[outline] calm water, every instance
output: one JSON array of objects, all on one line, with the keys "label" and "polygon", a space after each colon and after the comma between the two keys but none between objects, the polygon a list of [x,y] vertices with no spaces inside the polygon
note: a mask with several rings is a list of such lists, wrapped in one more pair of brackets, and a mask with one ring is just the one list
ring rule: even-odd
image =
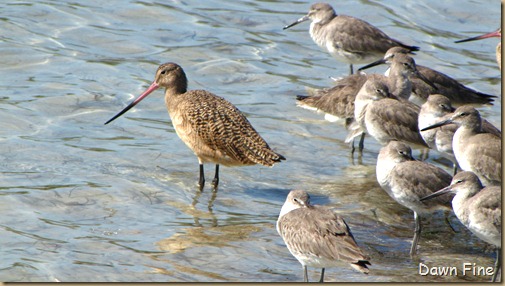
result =
[{"label": "calm water", "polygon": [[[371,257],[372,267],[368,277],[356,272],[347,265],[327,271],[326,281],[487,281],[488,276],[428,277],[418,275],[419,262],[434,266],[461,266],[463,261],[491,267],[495,255],[451,216],[458,233],[450,231],[439,214],[425,220],[419,257],[413,261],[408,255],[413,232],[413,217],[411,212],[392,201],[376,183],[375,166],[379,145],[369,138],[361,161],[350,159],[343,127],[323,120],[323,116],[296,107],[294,96],[306,93],[305,87],[326,87],[332,85],[329,76],[345,76],[349,66],[334,60],[310,41],[307,22],[284,32],[281,27],[305,15],[311,1],[93,1],[48,1],[5,1],[1,2],[0,57],[1,94],[0,101],[1,176],[0,181],[0,281],[280,281],[302,281],[301,266],[290,254],[275,230],[275,220],[289,189],[302,188],[312,194],[314,203],[334,205],[347,220],[358,242]],[[363,18],[404,42],[421,46],[415,61],[448,74],[483,92],[500,95],[500,74],[496,65],[494,52],[498,39],[493,39],[456,45],[453,41],[497,29],[500,19],[499,3],[486,1],[348,1],[333,1],[338,12]],[[208,184],[202,194],[197,189],[198,166],[196,158],[177,137],[171,125],[159,91],[110,125],[102,124],[150,85],[158,64],[173,60],[185,68],[191,89],[206,89],[226,98],[238,106],[272,147],[289,159],[273,168],[260,167],[222,168],[219,193],[212,193]],[[501,115],[501,96],[494,106],[479,108],[488,120],[499,126]],[[206,168],[208,181],[213,175],[213,165]],[[317,279],[319,272],[311,268],[311,280]],[[429,161],[440,161],[436,153],[432,152]]]}]

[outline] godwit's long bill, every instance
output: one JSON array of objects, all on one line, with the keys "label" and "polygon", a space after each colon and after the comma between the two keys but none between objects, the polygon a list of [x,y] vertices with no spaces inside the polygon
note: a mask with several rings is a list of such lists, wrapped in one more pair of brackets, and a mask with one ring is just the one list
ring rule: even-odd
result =
[{"label": "godwit's long bill", "polygon": [[[455,41],[455,43],[459,43],[484,39],[493,37],[497,37],[501,38],[501,28],[498,28],[496,31],[477,36],[457,41]],[[497,44],[496,49],[496,58],[498,65],[501,71],[501,41]]]},{"label": "godwit's long bill", "polygon": [[219,164],[230,166],[239,166],[259,164],[270,166],[286,158],[270,149],[266,142],[256,131],[247,119],[235,106],[225,99],[204,90],[187,90],[187,78],[182,68],[174,63],[166,63],[159,66],[154,80],[147,90],[120,112],[104,124],[108,124],[132,108],[155,90],[161,87],[165,88],[165,101],[171,120],[176,132],[181,139],[195,154],[198,158],[200,166],[200,173],[199,184],[202,189],[205,181],[203,163],[216,163],[215,176],[213,182],[214,187],[217,187],[219,180]]}]

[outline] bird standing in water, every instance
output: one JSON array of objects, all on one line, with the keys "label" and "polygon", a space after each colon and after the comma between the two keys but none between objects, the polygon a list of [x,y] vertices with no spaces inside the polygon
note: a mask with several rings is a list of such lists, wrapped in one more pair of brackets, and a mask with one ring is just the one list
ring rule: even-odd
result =
[{"label": "bird standing in water", "polygon": [[365,64],[382,58],[389,48],[400,46],[412,51],[418,51],[419,47],[406,45],[392,38],[376,27],[363,20],[353,17],[345,15],[337,15],[332,6],[326,3],[315,3],[310,8],[308,14],[289,25],[286,26],[282,29],[287,29],[305,21],[311,20],[310,28],[309,32],[314,42],[320,47],[327,50],[336,59],[350,64],[350,74],[353,74],[353,64]]},{"label": "bird standing in water", "polygon": [[153,91],[161,87],[165,87],[165,102],[173,125],[177,134],[181,139],[198,157],[200,169],[199,185],[202,190],[205,182],[203,163],[216,163],[216,168],[213,184],[216,189],[219,181],[219,165],[232,166],[241,166],[259,164],[266,166],[272,166],[276,163],[286,159],[285,157],[273,151],[266,142],[258,133],[243,114],[235,106],[225,99],[204,90],[187,90],[187,78],[182,68],[174,63],[166,63],[159,66],[154,80],[147,90],[120,112],[104,124],[108,124],[126,112],[137,104]]}]

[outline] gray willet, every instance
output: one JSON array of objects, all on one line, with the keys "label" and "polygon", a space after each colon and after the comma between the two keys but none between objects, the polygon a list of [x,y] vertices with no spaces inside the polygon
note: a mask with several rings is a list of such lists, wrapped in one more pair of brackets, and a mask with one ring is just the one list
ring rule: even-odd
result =
[{"label": "gray willet", "polygon": [[[432,84],[427,84],[425,80],[413,74],[410,79],[412,83],[412,93],[409,100],[419,105],[423,104],[431,94],[441,94],[449,98],[451,102],[454,106],[458,106],[466,104],[491,104],[496,96],[479,92],[463,85],[456,80],[442,73],[427,67],[419,65],[416,65],[416,70]],[[410,50],[400,47],[393,47],[385,53],[384,58],[360,68],[359,71],[381,64],[391,64],[393,58],[399,54],[406,54],[410,53]],[[386,74],[390,71],[388,70]]]},{"label": "gray willet", "polygon": [[411,154],[411,148],[402,142],[392,141],[380,150],[377,161],[376,172],[377,179],[380,185],[388,194],[392,198],[400,204],[408,208],[414,212],[415,230],[410,252],[411,257],[415,255],[417,251],[417,246],[421,232],[421,215],[427,214],[438,210],[442,210],[446,211],[451,209],[450,203],[453,196],[447,196],[439,197],[436,201],[422,202],[420,199],[435,192],[449,185],[452,177],[446,172],[440,168],[425,162],[415,160]]},{"label": "gray willet", "polygon": [[[495,31],[478,36],[461,40],[455,42],[455,43],[459,43],[471,41],[484,39],[494,37],[498,37],[501,39],[501,28],[500,28]],[[501,40],[500,41],[496,47],[496,58],[498,65],[501,71]]]},{"label": "gray willet", "polygon": [[[428,99],[421,107],[418,123],[420,130],[442,121],[453,115],[455,109],[452,107],[451,102],[447,97],[439,94],[433,94],[428,97]],[[430,148],[434,149],[454,163],[454,175],[457,170],[457,161],[454,155],[452,145],[454,133],[455,133],[458,127],[456,124],[452,123],[437,128],[421,131],[421,135]],[[501,137],[501,131],[498,129],[485,119],[482,119],[482,128],[484,133],[491,133]]]},{"label": "gray willet", "polygon": [[219,165],[232,166],[241,166],[259,164],[266,166],[272,166],[285,158],[272,150],[264,139],[260,136],[247,119],[235,106],[225,99],[204,90],[187,90],[187,78],[182,68],[174,63],[166,63],[159,66],[154,80],[148,89],[120,112],[104,124],[107,124],[119,117],[137,104],[153,91],[161,87],[165,87],[165,102],[173,125],[177,134],[181,139],[195,154],[198,158],[200,170],[199,185],[202,190],[205,183],[203,163],[216,163],[216,168],[213,184],[216,189],[219,181]]},{"label": "gray willet", "polygon": [[[365,131],[383,146],[392,140],[397,140],[423,148],[428,147],[421,135],[418,128],[418,116],[420,108],[411,102],[391,97],[387,84],[379,77],[370,77],[358,93],[355,102],[355,119]],[[350,133],[345,141],[352,139],[355,135]]]},{"label": "gray willet", "polygon": [[[407,98],[411,91],[412,87],[408,80],[410,76],[417,73],[414,60],[410,56],[403,55],[395,58],[391,66],[391,73],[387,77],[382,75],[372,74],[368,75],[360,74],[353,74],[336,81],[334,86],[330,88],[318,90],[311,96],[297,96],[297,105],[309,109],[325,112],[325,118],[330,121],[335,121],[338,119],[345,119],[346,128],[350,134],[346,142],[354,141],[354,138],[361,135],[359,147],[361,152],[363,148],[364,130],[355,119],[355,102],[357,94],[362,88],[367,79],[372,78],[382,82],[387,86],[387,90],[401,98]],[[352,144],[352,151],[354,151],[354,144]],[[409,106],[414,104],[406,103]],[[377,91],[384,90],[379,88]],[[419,109],[417,106],[413,108]]]},{"label": "gray willet", "polygon": [[368,274],[369,270],[367,265],[371,265],[368,258],[358,246],[346,222],[329,208],[323,206],[311,205],[309,194],[301,190],[292,190],[288,195],[284,204],[281,209],[279,217],[277,221],[277,230],[287,246],[292,255],[302,264],[304,273],[304,282],[308,282],[307,266],[322,268],[322,270],[319,282],[323,282],[325,268],[340,266],[342,262],[347,262],[355,269],[363,273]]},{"label": "gray willet", "polygon": [[502,231],[501,208],[501,186],[489,186],[484,188],[478,178],[473,172],[464,171],[455,175],[452,180],[451,185],[421,199],[423,201],[448,193],[454,193],[455,195],[452,201],[452,206],[455,213],[459,220],[471,231],[478,237],[488,243],[494,245],[497,249],[497,255],[493,273],[492,282],[495,282],[498,272],[501,267],[501,237]]},{"label": "gray willet", "polygon": [[484,185],[495,184],[500,186],[502,177],[502,166],[501,133],[498,134],[484,133],[482,126],[482,120],[478,111],[474,108],[470,106],[462,106],[457,108],[451,117],[445,120],[424,128],[420,131],[423,131],[453,123],[455,123],[459,126],[454,135],[452,145],[454,154],[458,164],[462,170],[474,172],[479,178]]},{"label": "gray willet", "polygon": [[353,74],[353,64],[360,64],[369,63],[383,57],[384,53],[390,48],[396,46],[401,46],[412,51],[418,51],[419,47],[406,45],[390,37],[376,27],[363,20],[353,17],[345,15],[337,15],[332,6],[326,3],[315,3],[310,8],[308,14],[289,25],[285,26],[284,30],[305,21],[311,20],[310,29],[310,35],[314,42],[320,47],[327,50],[336,59],[350,64],[350,74]]}]

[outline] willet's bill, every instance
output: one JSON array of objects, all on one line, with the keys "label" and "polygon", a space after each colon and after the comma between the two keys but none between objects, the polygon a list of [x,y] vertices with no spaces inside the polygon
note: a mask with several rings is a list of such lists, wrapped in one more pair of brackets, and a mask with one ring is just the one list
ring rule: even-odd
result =
[{"label": "willet's bill", "polygon": [[490,184],[501,185],[502,175],[501,136],[489,133],[484,133],[482,126],[482,120],[478,111],[474,108],[470,106],[462,106],[457,108],[451,117],[445,120],[424,128],[421,131],[429,130],[438,127],[453,123],[455,123],[459,126],[454,135],[452,145],[454,154],[459,165],[462,170],[474,172],[485,186]]},{"label": "willet's bill", "polygon": [[[496,31],[488,33],[478,36],[465,39],[457,41],[455,41],[455,43],[459,43],[477,40],[489,38],[494,37],[498,37],[501,39],[501,28],[498,28]],[[501,71],[501,40],[500,41],[496,47],[496,58],[498,65]]]},{"label": "willet's bill", "polygon": [[412,51],[418,51],[419,47],[406,45],[388,36],[381,30],[365,21],[354,17],[343,15],[337,15],[332,6],[326,3],[315,3],[310,8],[308,14],[289,25],[283,27],[286,29],[308,20],[312,21],[310,25],[310,35],[314,42],[320,47],[327,50],[336,59],[350,64],[350,73],[353,74],[353,64],[369,63],[383,57],[384,53],[390,48],[396,46],[401,46]]},{"label": "willet's bill", "polygon": [[[491,104],[496,96],[479,92],[465,86],[454,79],[442,73],[424,66],[416,65],[416,68],[420,75],[427,79],[432,85],[426,83],[426,81],[413,74],[410,79],[412,83],[412,93],[409,100],[419,105],[423,104],[431,94],[441,94],[449,98],[451,102],[454,106],[458,106],[466,104]],[[408,54],[410,50],[400,47],[393,47],[385,53],[384,58],[360,68],[359,71],[381,64],[391,64],[393,58],[398,54]],[[389,70],[385,72],[388,74]]]},{"label": "willet's bill", "polygon": [[448,193],[454,193],[455,195],[452,201],[453,210],[460,221],[479,238],[497,247],[497,254],[492,281],[495,282],[498,271],[501,266],[501,237],[502,231],[501,208],[501,186],[489,186],[484,188],[478,178],[473,172],[464,171],[455,175],[452,180],[451,185],[421,199],[423,201]]},{"label": "willet's bill", "polygon": [[420,216],[440,209],[446,211],[451,209],[450,204],[452,196],[439,197],[436,201],[423,202],[420,199],[436,191],[449,185],[451,181],[451,175],[440,168],[425,162],[415,160],[411,154],[411,148],[402,142],[392,141],[381,149],[377,160],[376,173],[377,179],[381,187],[396,201],[414,212],[415,226],[415,230],[410,252],[411,257],[415,255],[422,228]]},{"label": "willet's bill", "polygon": [[281,209],[276,228],[278,232],[283,239],[292,255],[302,264],[304,273],[304,282],[308,282],[307,266],[322,268],[321,276],[319,282],[323,282],[325,268],[341,266],[341,262],[347,262],[355,269],[363,273],[368,274],[369,270],[367,265],[371,265],[368,258],[358,246],[346,222],[338,215],[329,208],[310,204],[310,198],[309,194],[301,190],[293,190],[288,195],[284,204]]},{"label": "willet's bill", "polygon": [[217,187],[219,180],[219,165],[232,166],[241,166],[259,164],[270,166],[285,159],[283,156],[273,151],[265,141],[252,126],[247,119],[235,106],[225,99],[204,90],[187,90],[187,78],[182,68],[174,63],[166,63],[159,66],[154,80],[147,90],[120,112],[104,124],[107,124],[119,117],[137,104],[153,91],[161,87],[165,87],[165,102],[173,125],[177,134],[181,139],[198,157],[200,170],[199,185],[201,189],[205,184],[203,163],[216,163],[215,176],[213,182],[214,187]]}]

